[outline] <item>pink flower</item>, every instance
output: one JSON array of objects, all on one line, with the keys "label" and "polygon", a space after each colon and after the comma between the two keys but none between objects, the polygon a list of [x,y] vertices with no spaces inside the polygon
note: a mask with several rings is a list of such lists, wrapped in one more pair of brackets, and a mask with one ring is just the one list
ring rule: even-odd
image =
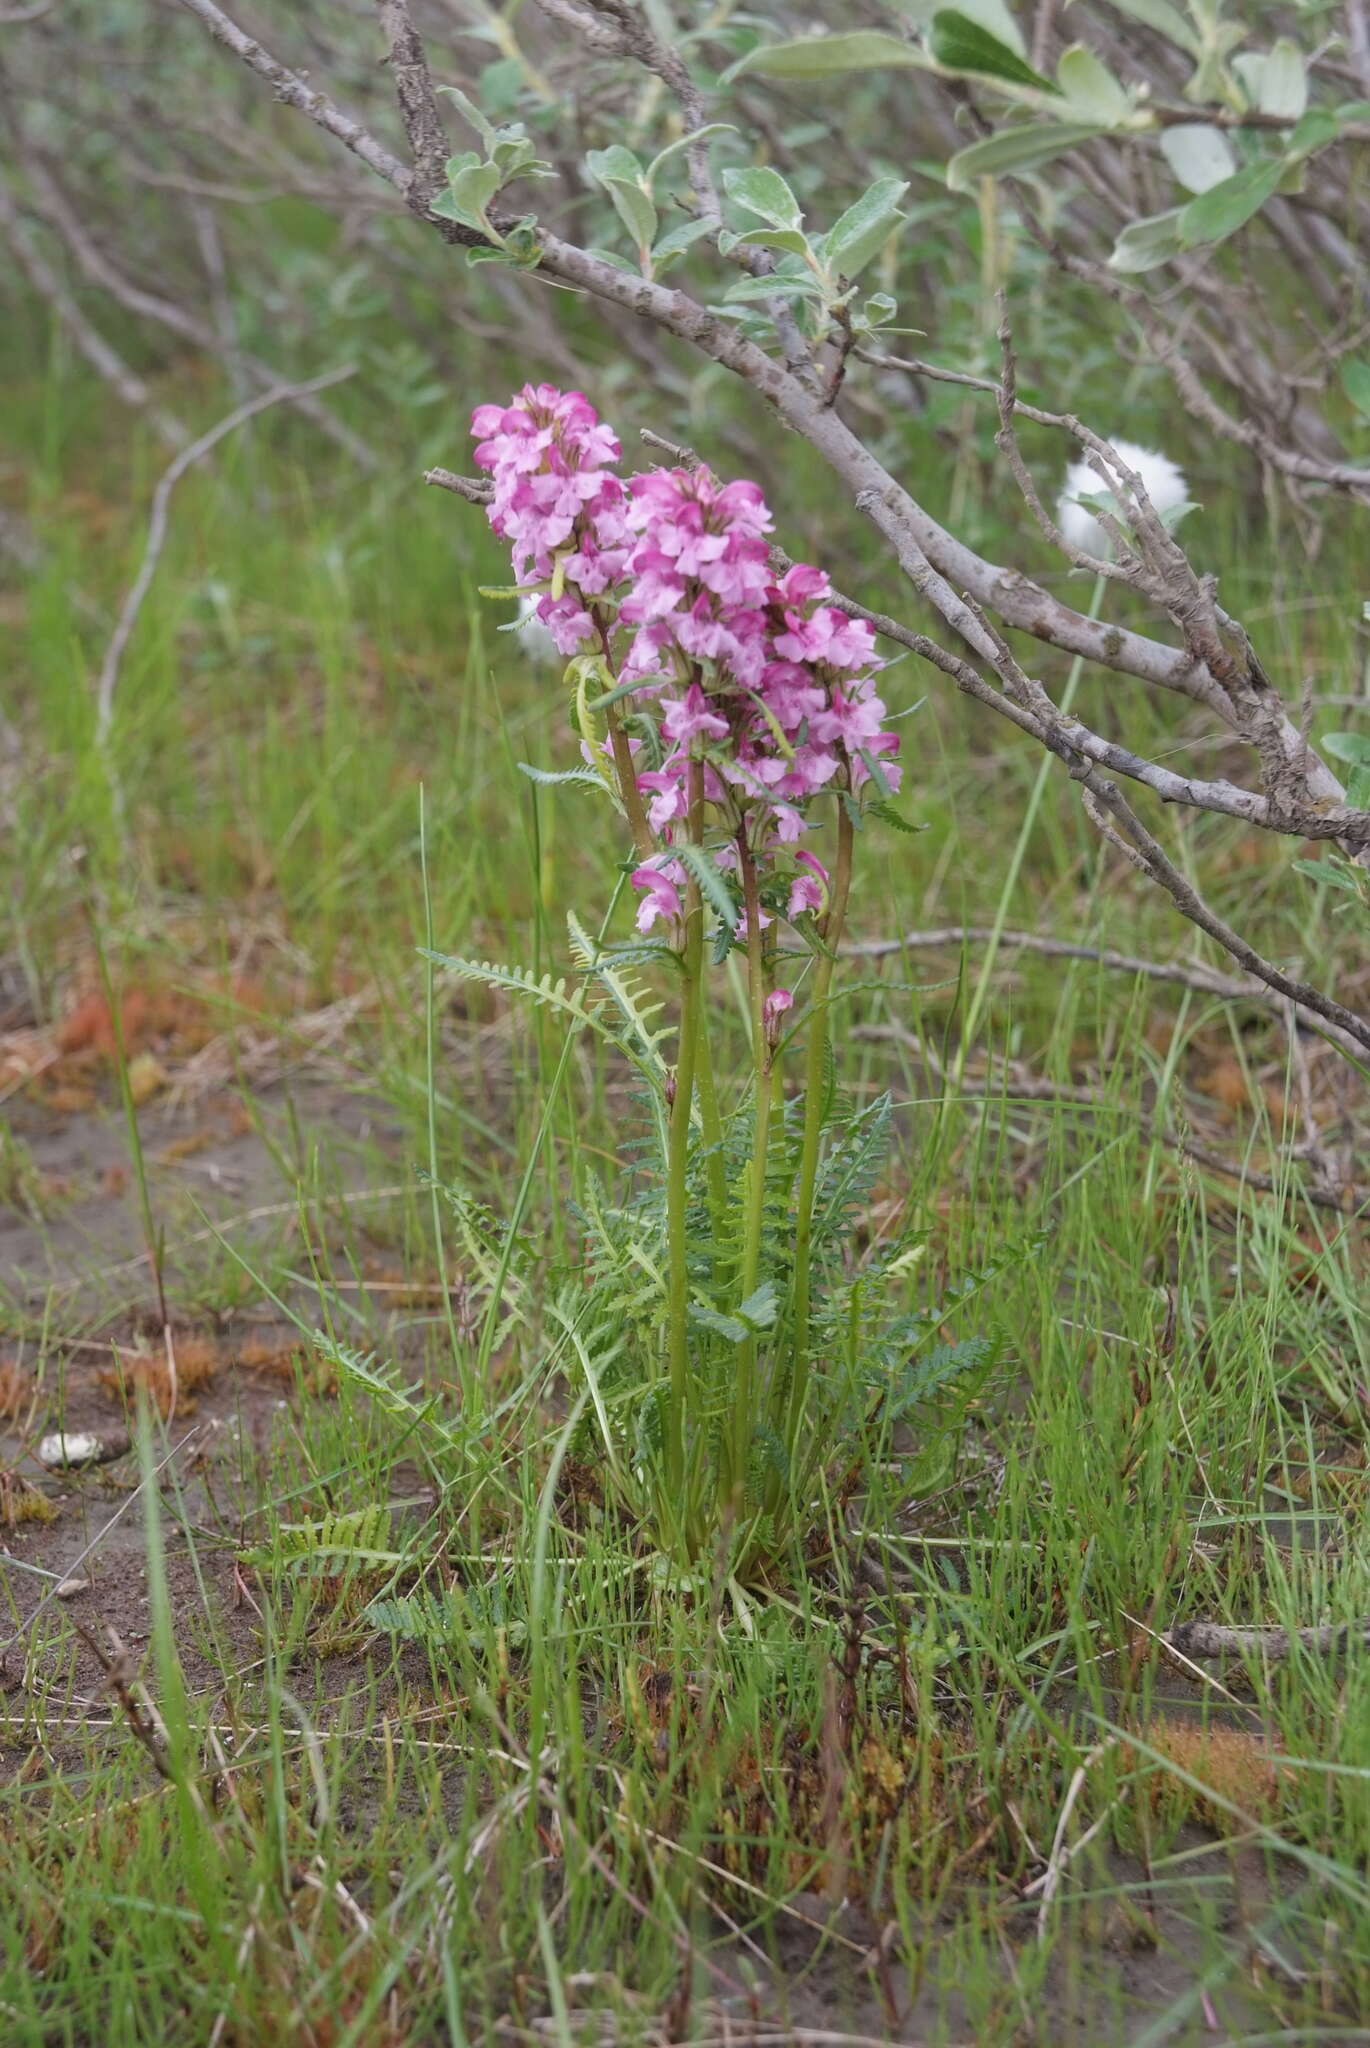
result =
[{"label": "pink flower", "polygon": [[682,863],[672,857],[657,855],[634,870],[631,877],[632,885],[646,892],[639,907],[636,921],[638,930],[645,934],[659,917],[675,920],[681,915],[682,905],[680,890],[686,878]]},{"label": "pink flower", "polygon": [[780,601],[785,606],[799,607],[827,598],[831,592],[831,586],[826,573],[811,565],[796,562],[784,575],[776,586]]},{"label": "pink flower", "polygon": [[660,770],[645,771],[637,777],[638,789],[650,797],[648,819],[652,829],[659,836],[668,836],[671,825],[685,817],[688,810],[686,779],[687,756],[676,755],[669,758]]},{"label": "pink flower", "polygon": [[691,684],[683,699],[673,699],[666,704],[662,721],[663,736],[677,746],[687,746],[697,737],[719,740],[726,739],[729,732],[728,721],[710,709],[708,700],[698,684]]},{"label": "pink flower", "polygon": [[810,729],[817,741],[841,743],[851,755],[864,748],[874,751],[877,740],[893,736],[882,736],[881,725],[886,709],[884,701],[872,693],[862,696],[849,695],[841,689],[834,689],[829,708],[815,715],[810,722]]},{"label": "pink flower", "polygon": [[820,912],[826,904],[829,877],[826,869],[816,857],[806,850],[799,850],[794,857],[797,863],[809,871],[795,876],[791,884],[787,912],[791,920],[807,911]]},{"label": "pink flower", "polygon": [[775,637],[776,654],[786,659],[816,663],[851,674],[870,667],[874,661],[874,630],[866,620],[853,619],[832,606],[821,606],[806,620],[794,609],[785,610],[786,630]]},{"label": "pink flower", "polygon": [[536,616],[550,634],[559,652],[569,657],[596,640],[594,620],[576,598],[568,593],[557,600],[545,595],[536,605]]},{"label": "pink flower", "polygon": [[788,736],[796,735],[805,719],[822,710],[826,703],[826,693],[816,682],[812,671],[806,664],[778,660],[766,662],[759,681],[759,688],[767,707]]}]

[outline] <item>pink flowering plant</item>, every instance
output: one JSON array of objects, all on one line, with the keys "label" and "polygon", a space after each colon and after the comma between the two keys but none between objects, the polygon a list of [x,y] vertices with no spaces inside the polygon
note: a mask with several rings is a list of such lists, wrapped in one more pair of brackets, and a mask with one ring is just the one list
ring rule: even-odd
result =
[{"label": "pink flowering plant", "polygon": [[[622,870],[636,896],[635,934],[610,942],[612,908],[597,941],[571,918],[579,985],[462,960],[446,964],[506,987],[515,985],[613,1041],[646,1082],[660,1170],[636,1170],[621,1198],[593,1183],[582,1203],[587,1247],[574,1344],[587,1376],[587,1426],[628,1495],[650,1511],[662,1548],[688,1561],[728,1533],[737,1559],[757,1559],[784,1542],[818,1465],[877,1407],[886,1421],[930,1384],[916,1357],[929,1320],[889,1314],[888,1294],[911,1259],[902,1240],[860,1263],[852,1256],[851,1216],[867,1197],[887,1144],[888,1100],[851,1111],[833,1079],[828,1021],[859,833],[871,812],[901,824],[891,805],[902,775],[871,624],[837,603],[823,570],[776,559],[771,512],[755,482],[723,482],[697,464],[622,475],[620,442],[583,395],[529,385],[508,404],[478,405],[472,423],[492,528],[509,545],[517,585],[567,661],[583,765],[536,778],[598,786],[615,802],[635,851]],[[745,963],[750,1055],[744,1074],[718,1071],[720,971],[734,949]],[[943,1379],[979,1359],[975,1348],[932,1372]],[[644,987],[644,974],[671,989],[669,1007]]]}]

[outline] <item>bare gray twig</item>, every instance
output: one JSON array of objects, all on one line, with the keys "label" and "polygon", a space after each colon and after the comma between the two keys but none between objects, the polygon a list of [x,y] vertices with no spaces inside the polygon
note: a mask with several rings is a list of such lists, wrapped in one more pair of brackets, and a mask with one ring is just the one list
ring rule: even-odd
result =
[{"label": "bare gray twig", "polygon": [[108,738],[121,663],[165,544],[169,504],[173,489],[190,468],[242,424],[275,404],[334,385],[355,372],[350,364],[321,375],[301,385],[281,385],[246,400],[178,454],[159,479],[153,495],[144,555],[137,575],[124,600],[104,656],[96,686],[96,739],[103,745]]}]

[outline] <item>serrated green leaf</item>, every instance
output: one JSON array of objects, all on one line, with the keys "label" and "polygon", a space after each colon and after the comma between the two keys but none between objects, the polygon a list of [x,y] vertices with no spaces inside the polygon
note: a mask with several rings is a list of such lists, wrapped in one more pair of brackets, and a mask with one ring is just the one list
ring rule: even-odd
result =
[{"label": "serrated green leaf", "polygon": [[1057,67],[1057,86],[1079,119],[1099,123],[1105,127],[1115,127],[1126,121],[1131,112],[1131,100],[1122,85],[1088,46],[1077,42],[1062,54]]},{"label": "serrated green leaf", "polygon": [[908,1368],[898,1381],[887,1389],[882,1407],[884,1415],[891,1421],[902,1419],[912,1409],[957,1380],[982,1371],[993,1358],[993,1345],[986,1336],[976,1336],[954,1343],[940,1344]]},{"label": "serrated green leaf", "polygon": [[562,770],[546,770],[521,761],[517,765],[523,774],[540,786],[572,786],[587,787],[603,793],[606,788],[602,778],[586,767]]},{"label": "serrated green leaf", "polygon": [[1126,274],[1143,273],[1182,254],[1184,246],[1180,237],[1180,220],[1183,208],[1175,208],[1132,222],[1121,232],[1108,259],[1109,267]]},{"label": "serrated green leaf", "polygon": [[737,1315],[754,1330],[761,1331],[774,1326],[778,1312],[778,1298],[775,1283],[766,1279],[753,1292],[737,1305]]},{"label": "serrated green leaf", "polygon": [[933,16],[929,44],[932,57],[945,69],[996,79],[1019,86],[1028,86],[1059,99],[1057,88],[1007,45],[961,11],[944,9]]},{"label": "serrated green leaf", "polygon": [[928,829],[926,824],[915,823],[903,817],[891,803],[882,798],[868,803],[866,807],[869,814],[879,819],[900,833],[907,835],[916,835]]},{"label": "serrated green leaf", "polygon": [[240,1553],[244,1561],[261,1568],[279,1559],[295,1562],[314,1560],[342,1561],[389,1566],[403,1561],[403,1553],[389,1548],[390,1510],[384,1503],[373,1503],[357,1511],[331,1512],[320,1520],[301,1523],[277,1522],[271,1542]]},{"label": "serrated green leaf", "polygon": [[972,191],[980,178],[1014,174],[1051,160],[1106,131],[1096,124],[1037,122],[1005,129],[956,153],[947,164],[946,180],[952,191]]},{"label": "serrated green leaf", "polygon": [[879,758],[867,748],[862,747],[858,749],[859,757],[863,763],[878,794],[878,800],[884,801],[893,798],[894,792]]},{"label": "serrated green leaf", "polygon": [[1230,143],[1221,130],[1205,123],[1182,123],[1163,130],[1160,137],[1161,152],[1177,180],[1192,194],[1201,194],[1227,179],[1237,170],[1237,162]]},{"label": "serrated green leaf", "polygon": [[739,1318],[720,1311],[708,1303],[696,1300],[689,1303],[689,1315],[691,1322],[735,1344],[742,1344],[753,1334],[748,1325]]},{"label": "serrated green leaf", "polygon": [[[632,962],[620,956],[610,957],[603,952],[590,937],[573,912],[567,912],[567,927],[576,961],[605,988],[617,1008],[633,1043],[637,1046],[645,1063],[658,1077],[666,1071],[660,1048],[669,1031],[653,1022],[666,1008],[661,999],[641,987],[628,972]],[[660,955],[674,964],[676,957],[671,949],[663,947]]]},{"label": "serrated green leaf", "polygon": [[687,841],[671,849],[673,854],[680,859],[697,884],[702,897],[730,931],[735,927],[741,915],[741,906],[729,887],[725,878],[713,859],[703,848]]},{"label": "serrated green leaf", "polygon": [[1238,230],[1264,206],[1277,190],[1286,167],[1282,158],[1246,167],[1189,202],[1180,212],[1179,233],[1183,247],[1191,248],[1222,241]]},{"label": "serrated green leaf", "polygon": [[726,84],[743,75],[759,75],[799,80],[820,80],[848,72],[897,68],[927,68],[927,57],[917,45],[877,30],[861,30],[843,34],[811,36],[757,47],[727,69],[719,83]]},{"label": "serrated green leaf", "polygon": [[786,181],[778,172],[763,166],[748,166],[725,170],[722,181],[726,193],[736,204],[778,228],[798,229],[802,223],[803,213],[799,202]]}]

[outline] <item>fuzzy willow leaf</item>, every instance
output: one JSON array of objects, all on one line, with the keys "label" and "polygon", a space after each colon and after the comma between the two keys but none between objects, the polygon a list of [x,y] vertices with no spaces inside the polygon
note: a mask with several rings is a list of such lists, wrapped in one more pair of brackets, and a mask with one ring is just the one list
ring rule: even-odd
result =
[{"label": "fuzzy willow leaf", "polygon": [[747,54],[724,74],[722,84],[748,74],[799,80],[821,80],[843,73],[901,67],[927,68],[926,55],[917,45],[880,31],[865,30],[841,34],[812,36],[758,47]]},{"label": "fuzzy willow leaf", "polygon": [[946,182],[952,191],[970,191],[981,177],[1013,175],[1044,164],[1106,131],[1099,123],[1078,121],[1073,123],[1033,123],[1003,130],[956,153],[947,164]]},{"label": "fuzzy willow leaf", "polygon": [[1199,56],[1201,45],[1194,27],[1179,9],[1170,4],[1170,0],[1108,0],[1116,11],[1142,23],[1193,56]]},{"label": "fuzzy willow leaf", "polygon": [[1026,86],[1059,98],[1056,87],[1027,63],[1018,53],[967,15],[955,9],[943,9],[933,17],[930,44],[932,56],[947,69],[991,78],[1016,86]]},{"label": "fuzzy willow leaf", "polygon": [[1275,193],[1287,169],[1282,158],[1262,163],[1251,165],[1216,184],[1188,203],[1181,211],[1179,222],[1180,239],[1186,248],[1222,241],[1239,229],[1257,213]]},{"label": "fuzzy willow leaf", "polygon": [[1179,225],[1184,208],[1173,208],[1164,212],[1134,221],[1122,230],[1108,259],[1109,267],[1125,274],[1140,274],[1174,259],[1184,251]]},{"label": "fuzzy willow leaf", "polygon": [[770,167],[748,166],[726,170],[723,175],[724,190],[734,202],[768,222],[772,227],[792,230],[800,228],[803,216],[800,203],[784,178]]},{"label": "fuzzy willow leaf", "polygon": [[840,216],[822,239],[820,246],[823,261],[831,271],[852,279],[880,252],[892,232],[905,220],[898,204],[908,189],[907,180],[884,178],[875,181],[859,199]]},{"label": "fuzzy willow leaf", "polygon": [[1059,61],[1057,74],[1060,90],[1082,119],[1100,122],[1111,128],[1125,123],[1131,111],[1131,102],[1125,89],[1094,53],[1085,44],[1075,44],[1065,51]]},{"label": "fuzzy willow leaf", "polygon": [[1221,183],[1236,172],[1237,162],[1230,143],[1221,130],[1207,123],[1182,123],[1163,130],[1160,139],[1161,152],[1178,181],[1191,193],[1200,194]]}]

